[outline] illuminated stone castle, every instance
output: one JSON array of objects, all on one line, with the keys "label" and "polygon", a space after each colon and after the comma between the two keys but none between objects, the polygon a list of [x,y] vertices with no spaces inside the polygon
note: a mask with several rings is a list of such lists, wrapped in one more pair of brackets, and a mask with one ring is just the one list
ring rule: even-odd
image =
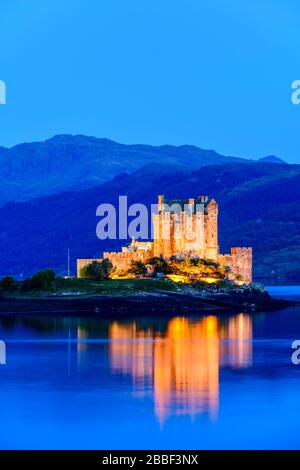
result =
[{"label": "illuminated stone castle", "polygon": [[[107,258],[111,261],[117,272],[127,272],[133,261],[141,261],[147,264],[152,257],[161,257],[168,259],[174,256],[179,258],[190,257],[212,260],[224,266],[230,267],[232,276],[237,277],[246,282],[252,282],[252,248],[238,247],[231,248],[230,254],[220,254],[218,240],[218,205],[216,201],[205,196],[200,196],[196,199],[180,200],[165,200],[161,194],[158,198],[158,211],[153,216],[153,241],[141,242],[134,240],[127,246],[123,247],[121,252],[103,252],[103,258]],[[77,272],[80,277],[80,269],[93,261],[93,259],[78,259],[77,264]]]}]

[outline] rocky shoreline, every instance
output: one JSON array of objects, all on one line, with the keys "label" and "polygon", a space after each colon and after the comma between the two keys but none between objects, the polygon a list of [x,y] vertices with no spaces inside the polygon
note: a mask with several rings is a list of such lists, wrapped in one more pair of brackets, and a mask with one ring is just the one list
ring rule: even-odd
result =
[{"label": "rocky shoreline", "polygon": [[210,311],[214,311],[214,313],[230,311],[256,312],[279,309],[298,304],[292,301],[272,298],[263,287],[254,285],[231,288],[198,290],[187,287],[184,292],[168,292],[164,291],[150,292],[141,292],[125,295],[102,295],[79,297],[54,295],[41,298],[0,298],[0,314],[47,315],[80,316],[84,315],[102,317],[108,317],[113,314],[122,315],[147,313],[165,315],[179,313],[193,314]]}]

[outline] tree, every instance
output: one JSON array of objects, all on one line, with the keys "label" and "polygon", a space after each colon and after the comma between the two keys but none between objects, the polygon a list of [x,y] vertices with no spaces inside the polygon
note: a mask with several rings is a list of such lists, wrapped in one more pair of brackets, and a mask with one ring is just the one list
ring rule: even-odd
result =
[{"label": "tree", "polygon": [[132,261],[131,263],[131,267],[129,270],[130,273],[135,275],[136,276],[145,276],[147,273],[147,268],[145,264],[141,261]]},{"label": "tree", "polygon": [[42,270],[38,272],[30,279],[30,283],[31,289],[44,290],[50,289],[55,279],[55,273],[54,271],[50,269],[45,269],[47,270]]},{"label": "tree", "polygon": [[84,279],[88,279],[87,266],[82,266],[84,267],[80,268],[79,275],[79,277]]},{"label": "tree", "polygon": [[105,277],[102,265],[102,262],[93,261],[93,262],[86,266],[85,270],[86,276],[89,279],[93,279],[97,281],[102,281]]},{"label": "tree", "polygon": [[6,276],[2,278],[1,283],[1,287],[3,291],[10,292],[14,290],[15,286],[15,282],[13,277],[9,276]]},{"label": "tree", "polygon": [[104,272],[105,278],[108,278],[113,268],[113,265],[109,259],[105,258],[102,262],[102,268]]},{"label": "tree", "polygon": [[109,259],[104,259],[100,262],[96,261],[94,261],[81,269],[80,272],[80,277],[87,279],[95,280],[97,281],[101,281],[108,278],[113,266]]}]

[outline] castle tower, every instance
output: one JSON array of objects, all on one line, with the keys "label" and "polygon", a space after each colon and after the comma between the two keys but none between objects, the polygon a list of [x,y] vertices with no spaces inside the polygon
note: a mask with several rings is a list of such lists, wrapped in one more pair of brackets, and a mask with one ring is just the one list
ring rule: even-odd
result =
[{"label": "castle tower", "polygon": [[206,206],[205,225],[205,250],[206,258],[214,260],[217,260],[219,252],[218,237],[218,205],[213,198]]},{"label": "castle tower", "polygon": [[153,214],[154,242],[153,248],[154,252],[154,256],[162,256],[167,259],[173,256],[192,256],[217,260],[218,252],[218,204],[213,200],[209,201],[207,196],[199,196],[196,200],[192,198],[185,200],[165,200],[161,194],[158,198],[158,214]]},{"label": "castle tower", "polygon": [[[131,244],[122,248],[122,252],[103,252],[103,258],[109,259],[118,272],[128,272],[133,261],[140,261],[147,265],[153,256],[157,257],[162,256],[166,259],[174,256],[182,259],[186,257],[195,257],[203,259],[213,260],[228,269],[228,278],[236,282],[252,283],[252,247],[237,247],[231,248],[231,253],[219,254],[218,235],[218,205],[216,201],[205,196],[200,196],[196,199],[191,198],[186,200],[165,200],[162,194],[158,198],[158,212],[153,215],[153,235],[154,241],[140,241],[132,240]],[[91,263],[95,259],[77,259],[77,276],[81,277],[81,269]],[[95,261],[102,261],[101,258]]]}]

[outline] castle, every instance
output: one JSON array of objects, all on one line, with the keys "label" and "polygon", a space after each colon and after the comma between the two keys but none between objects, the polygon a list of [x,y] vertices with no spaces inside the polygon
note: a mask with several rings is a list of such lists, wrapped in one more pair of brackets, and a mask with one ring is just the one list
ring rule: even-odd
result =
[{"label": "castle", "polygon": [[[158,211],[152,215],[153,221],[153,241],[138,241],[134,240],[128,245],[122,248],[122,252],[103,252],[103,258],[108,258],[119,273],[128,271],[133,261],[141,261],[147,264],[151,258],[161,256],[166,259],[173,257],[192,257],[210,260],[229,267],[231,276],[247,283],[252,282],[252,248],[240,247],[231,248],[230,254],[220,254],[218,240],[218,205],[216,201],[205,196],[200,196],[196,199],[180,200],[165,200],[161,194],[158,198]],[[95,259],[77,259],[77,274],[80,278],[80,270]]]}]

